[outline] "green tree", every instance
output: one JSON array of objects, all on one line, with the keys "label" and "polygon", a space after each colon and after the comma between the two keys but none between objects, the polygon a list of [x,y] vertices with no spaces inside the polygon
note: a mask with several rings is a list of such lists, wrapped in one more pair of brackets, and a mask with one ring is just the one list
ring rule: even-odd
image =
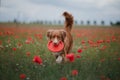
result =
[{"label": "green tree", "polygon": [[75,20],[75,24],[77,25],[77,20]]},{"label": "green tree", "polygon": [[90,21],[88,19],[87,24],[88,25],[90,25]]},{"label": "green tree", "polygon": [[105,25],[105,23],[102,19],[101,24],[104,25]]},{"label": "green tree", "polygon": [[58,22],[59,26],[61,23],[60,19]]},{"label": "green tree", "polygon": [[84,25],[84,21],[82,19],[81,21],[81,25]]},{"label": "green tree", "polygon": [[97,21],[96,20],[92,23],[95,25],[97,25]]}]

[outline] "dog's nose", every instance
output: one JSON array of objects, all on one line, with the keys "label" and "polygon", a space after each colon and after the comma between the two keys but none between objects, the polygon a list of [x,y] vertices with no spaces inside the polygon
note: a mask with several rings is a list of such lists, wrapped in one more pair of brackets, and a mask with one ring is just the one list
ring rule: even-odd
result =
[{"label": "dog's nose", "polygon": [[58,41],[56,37],[53,42],[55,46],[56,45],[58,44]]}]

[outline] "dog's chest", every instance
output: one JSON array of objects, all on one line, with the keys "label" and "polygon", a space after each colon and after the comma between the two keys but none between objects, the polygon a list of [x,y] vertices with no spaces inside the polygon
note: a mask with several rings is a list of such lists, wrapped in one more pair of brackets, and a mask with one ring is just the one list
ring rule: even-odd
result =
[{"label": "dog's chest", "polygon": [[54,52],[53,55],[58,56],[62,54],[62,52]]}]

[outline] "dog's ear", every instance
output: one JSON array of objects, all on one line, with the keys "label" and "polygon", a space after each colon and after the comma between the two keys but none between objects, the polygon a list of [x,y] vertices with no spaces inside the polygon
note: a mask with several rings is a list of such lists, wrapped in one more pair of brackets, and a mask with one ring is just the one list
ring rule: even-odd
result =
[{"label": "dog's ear", "polygon": [[53,30],[48,30],[47,33],[47,38],[50,39],[51,39]]},{"label": "dog's ear", "polygon": [[62,40],[63,42],[66,36],[66,31],[62,30],[60,31],[61,33]]}]

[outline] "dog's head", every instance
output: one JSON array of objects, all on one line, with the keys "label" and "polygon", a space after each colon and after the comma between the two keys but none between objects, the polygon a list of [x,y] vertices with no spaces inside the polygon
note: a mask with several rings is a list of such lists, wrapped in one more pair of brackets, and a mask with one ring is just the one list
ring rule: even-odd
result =
[{"label": "dog's head", "polygon": [[64,30],[53,30],[55,29],[51,30],[53,29],[47,31],[47,38],[52,41],[53,41],[54,44],[58,44],[61,40],[63,43],[66,36],[66,31]]}]

